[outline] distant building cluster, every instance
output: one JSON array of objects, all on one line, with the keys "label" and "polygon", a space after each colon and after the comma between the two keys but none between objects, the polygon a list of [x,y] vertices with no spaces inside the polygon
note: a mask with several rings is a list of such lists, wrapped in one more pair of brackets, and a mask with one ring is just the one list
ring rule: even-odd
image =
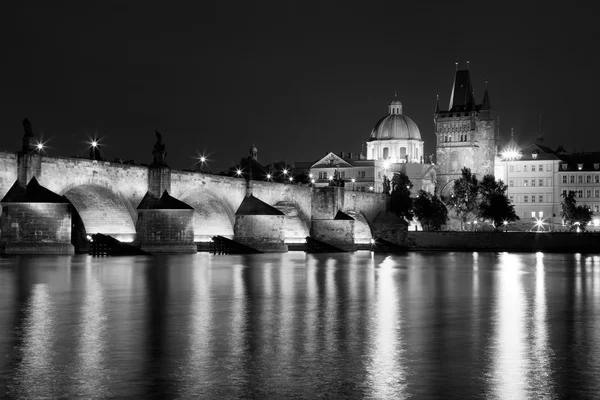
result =
[{"label": "distant building cluster", "polygon": [[[404,172],[414,184],[412,191],[414,196],[421,190],[447,197],[451,195],[454,182],[460,177],[463,168],[467,167],[480,179],[487,174],[491,174],[508,185],[508,196],[522,221],[543,221],[547,224],[561,225],[560,208],[563,196],[574,190],[578,203],[587,205],[595,213],[600,213],[600,152],[578,153],[567,153],[561,145],[556,151],[543,145],[543,137],[540,132],[535,142],[520,148],[512,138],[507,144],[502,145],[499,132],[499,122],[492,105],[487,85],[480,103],[476,101],[469,69],[459,70],[457,64],[448,110],[442,108],[438,97],[434,115],[434,130],[436,137],[436,149],[435,160],[424,152],[424,145],[418,126],[408,116],[404,115],[402,103],[395,97],[388,107],[388,113],[376,123],[366,143],[366,153],[329,152],[319,160],[311,162],[296,162],[295,167],[296,173],[306,171],[315,187],[326,186],[341,180],[348,190],[378,192],[384,191],[386,179],[391,179],[394,173]],[[600,217],[595,216],[591,226],[600,228]]]}]

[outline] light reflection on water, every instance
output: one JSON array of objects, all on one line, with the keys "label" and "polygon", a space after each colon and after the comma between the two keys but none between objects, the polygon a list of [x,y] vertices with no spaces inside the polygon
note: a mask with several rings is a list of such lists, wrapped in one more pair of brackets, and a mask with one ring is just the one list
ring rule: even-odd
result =
[{"label": "light reflection on water", "polygon": [[217,256],[206,254],[152,257],[93,258],[85,256],[0,258],[0,398],[321,398],[600,398],[600,256],[589,255],[478,253],[412,253],[387,257],[360,251],[354,254],[307,255],[303,253],[245,256]]}]

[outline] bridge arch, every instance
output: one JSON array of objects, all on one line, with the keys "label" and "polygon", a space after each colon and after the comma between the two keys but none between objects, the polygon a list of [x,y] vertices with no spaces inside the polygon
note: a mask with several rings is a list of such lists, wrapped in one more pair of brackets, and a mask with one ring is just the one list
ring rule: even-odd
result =
[{"label": "bridge arch", "polygon": [[223,201],[215,194],[203,188],[198,188],[187,193],[180,200],[188,204],[194,208],[194,242],[209,242],[211,237],[218,235],[230,238],[234,237],[235,211],[227,202]]},{"label": "bridge arch", "polygon": [[124,242],[130,242],[135,240],[136,235],[135,222],[137,219],[137,214],[128,200],[104,186],[92,184],[85,184],[77,186],[71,186],[65,190],[64,195],[71,203],[78,214],[73,218],[75,226],[80,219],[86,234],[103,233],[114,237]]},{"label": "bridge arch", "polygon": [[367,244],[371,243],[373,236],[371,227],[367,219],[363,213],[359,211],[353,210],[346,210],[345,213],[354,218],[355,222],[354,227],[354,239],[356,244]]},{"label": "bridge arch", "polygon": [[273,206],[285,214],[284,226],[285,232],[285,243],[305,243],[307,237],[310,233],[310,219],[305,216],[299,206],[295,202],[288,200],[284,200],[277,203]]}]

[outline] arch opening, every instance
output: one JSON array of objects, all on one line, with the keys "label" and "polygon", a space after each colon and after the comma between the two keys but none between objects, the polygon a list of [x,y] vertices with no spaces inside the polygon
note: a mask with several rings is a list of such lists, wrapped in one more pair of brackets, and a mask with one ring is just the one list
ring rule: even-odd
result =
[{"label": "arch opening", "polygon": [[75,210],[73,217],[73,236],[75,244],[80,243],[81,239],[80,237],[97,233],[109,235],[123,242],[133,242],[136,237],[135,222],[131,207],[126,200],[105,187],[94,185],[82,185],[74,187],[67,191],[64,195],[71,203]]},{"label": "arch opening", "polygon": [[285,244],[301,243],[305,243],[306,237],[310,235],[309,224],[306,220],[301,211],[294,202],[288,201],[279,201],[273,206],[285,214],[284,226],[285,234]]},{"label": "arch opening", "polygon": [[199,189],[192,192],[181,200],[194,208],[194,242],[209,242],[213,236],[222,236],[228,238],[233,239],[234,235],[235,212],[213,194],[205,190]]}]

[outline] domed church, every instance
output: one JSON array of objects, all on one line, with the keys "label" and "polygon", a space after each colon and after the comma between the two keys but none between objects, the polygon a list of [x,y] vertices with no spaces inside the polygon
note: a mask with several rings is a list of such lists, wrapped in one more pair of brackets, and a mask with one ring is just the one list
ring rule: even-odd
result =
[{"label": "domed church", "polygon": [[417,194],[422,189],[431,193],[435,191],[436,172],[433,164],[428,160],[424,160],[423,148],[424,144],[418,127],[414,121],[403,114],[402,103],[395,97],[388,107],[388,114],[382,118],[378,120],[371,132],[367,144],[367,156],[362,154],[355,156],[351,153],[340,152],[339,155],[329,151],[323,158],[310,165],[310,172],[313,183],[317,187],[330,185],[334,177],[341,178],[345,183],[346,190],[364,191],[380,193],[384,190],[384,178],[392,180],[394,173],[401,172],[405,173],[413,184],[413,195]]},{"label": "domed church", "polygon": [[371,132],[369,140],[367,143],[367,158],[370,160],[386,160],[392,163],[407,163],[405,162],[418,163],[423,162],[423,144],[419,129],[415,122],[402,113],[402,103],[395,98],[388,107],[389,113],[378,121]]}]

